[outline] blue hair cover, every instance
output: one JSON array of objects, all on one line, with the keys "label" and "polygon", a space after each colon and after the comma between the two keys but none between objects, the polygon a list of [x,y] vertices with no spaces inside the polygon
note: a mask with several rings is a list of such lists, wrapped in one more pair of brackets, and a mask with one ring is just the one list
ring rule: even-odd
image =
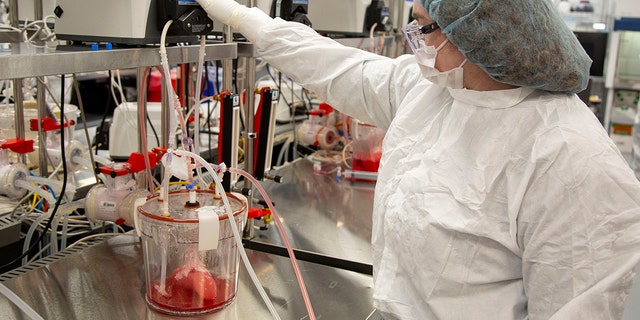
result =
[{"label": "blue hair cover", "polygon": [[548,0],[417,0],[438,24],[445,35],[464,54],[466,58],[486,71],[492,78],[503,83],[555,92],[576,93],[585,89],[588,83],[591,60],[585,52],[575,36]]}]

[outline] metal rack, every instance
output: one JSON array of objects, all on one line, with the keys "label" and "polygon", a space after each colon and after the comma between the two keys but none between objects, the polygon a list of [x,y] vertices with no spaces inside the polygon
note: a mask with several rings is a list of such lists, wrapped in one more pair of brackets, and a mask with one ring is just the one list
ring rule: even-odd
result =
[{"label": "metal rack", "polygon": [[[59,46],[53,49],[36,47],[27,43],[13,43],[9,51],[0,51],[0,80],[75,73],[157,66],[160,65],[160,58],[157,47],[129,48],[107,50],[102,48],[97,51],[92,51],[90,47],[84,46]],[[170,63],[177,64],[197,62],[199,46],[194,44],[189,46],[167,47],[167,55]],[[238,46],[234,43],[216,43],[207,45],[206,52],[206,60],[236,59],[238,55]]]}]

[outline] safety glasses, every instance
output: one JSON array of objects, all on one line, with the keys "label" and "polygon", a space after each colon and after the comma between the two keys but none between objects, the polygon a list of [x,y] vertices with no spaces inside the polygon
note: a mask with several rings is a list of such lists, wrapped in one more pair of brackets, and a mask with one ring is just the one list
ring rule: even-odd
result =
[{"label": "safety glasses", "polygon": [[433,23],[425,25],[419,25],[417,21],[418,20],[414,20],[402,28],[403,33],[406,40],[408,41],[409,45],[414,53],[421,47],[425,45],[423,39],[424,35],[435,31],[440,28],[437,23]]}]

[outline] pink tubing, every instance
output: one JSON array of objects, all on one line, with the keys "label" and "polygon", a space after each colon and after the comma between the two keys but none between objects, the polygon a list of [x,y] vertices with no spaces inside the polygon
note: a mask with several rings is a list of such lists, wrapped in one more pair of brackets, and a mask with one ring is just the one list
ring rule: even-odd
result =
[{"label": "pink tubing", "polygon": [[301,291],[310,319],[315,320],[315,315],[307,292],[306,287],[298,266],[296,258],[282,224],[276,211],[272,204],[272,203],[266,192],[260,184],[259,181],[245,171],[240,169],[228,168],[228,171],[240,174],[253,183],[253,184],[263,197],[271,212],[274,216],[274,220],[283,240],[290,258]]}]

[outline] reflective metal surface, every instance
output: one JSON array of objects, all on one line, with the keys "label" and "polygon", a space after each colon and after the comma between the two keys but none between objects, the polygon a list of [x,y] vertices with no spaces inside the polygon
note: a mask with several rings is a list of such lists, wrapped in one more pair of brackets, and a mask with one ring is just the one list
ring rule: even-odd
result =
[{"label": "reflective metal surface", "polygon": [[[137,237],[121,235],[58,260],[46,266],[9,279],[3,283],[46,319],[181,319],[151,310],[145,302],[143,260],[140,242]],[[373,183],[354,183],[344,180],[338,183],[333,176],[315,174],[310,161],[301,159],[271,172],[285,177],[284,183],[280,184],[269,181],[263,183],[276,206],[294,248],[342,259],[370,264],[371,215],[373,196]],[[372,298],[372,279],[370,275],[300,260],[299,263],[317,319],[379,319],[374,313]],[[282,319],[308,319],[304,303],[289,258],[253,250],[247,250],[252,266]],[[272,317],[250,279],[245,268],[241,265],[237,298],[231,305],[217,312],[201,316],[194,319],[271,319]],[[4,297],[0,295],[0,319],[26,319],[21,310]],[[268,230],[255,230],[256,240],[276,245],[283,243],[275,226],[270,225]]]},{"label": "reflective metal surface", "polygon": [[[371,238],[374,183],[364,182],[353,182],[343,179],[337,183],[334,175],[317,174],[313,172],[313,164],[308,159],[299,159],[270,173],[284,177],[284,182],[280,184],[270,181],[264,182],[263,186],[274,204],[277,212],[283,221],[287,233],[294,248],[352,261],[368,264],[372,262],[370,242]],[[275,226],[269,226],[269,230],[255,230],[255,240],[282,246],[282,240]],[[261,226],[258,221],[255,226]]]},{"label": "reflective metal surface", "polygon": [[[129,48],[118,48],[111,50],[106,50],[102,45],[98,51],[91,51],[90,46],[59,46],[54,49],[36,47],[28,43],[12,43],[9,50],[0,50],[0,75],[0,79],[24,78],[29,77],[99,71],[106,70],[127,69],[160,65],[159,47]],[[167,53],[168,59],[171,64],[198,62],[199,45],[189,45],[191,46],[167,47]],[[206,57],[208,61],[224,59],[232,59],[237,57],[237,45],[232,43],[207,44]]]},{"label": "reflective metal surface", "polygon": [[[40,268],[3,282],[3,284],[12,290],[45,319],[185,319],[166,315],[151,310],[144,301],[143,262],[140,242],[137,237],[121,235]],[[317,319],[366,319],[372,312],[372,280],[370,276],[300,261],[300,265]],[[254,251],[248,251],[249,258],[260,280],[282,319],[307,319],[306,310],[289,259]],[[241,265],[240,282],[236,300],[229,306],[219,311],[190,319],[234,320],[239,319],[271,319],[269,312],[249,278],[245,268]],[[0,294],[0,319],[29,319],[21,310]]]}]

